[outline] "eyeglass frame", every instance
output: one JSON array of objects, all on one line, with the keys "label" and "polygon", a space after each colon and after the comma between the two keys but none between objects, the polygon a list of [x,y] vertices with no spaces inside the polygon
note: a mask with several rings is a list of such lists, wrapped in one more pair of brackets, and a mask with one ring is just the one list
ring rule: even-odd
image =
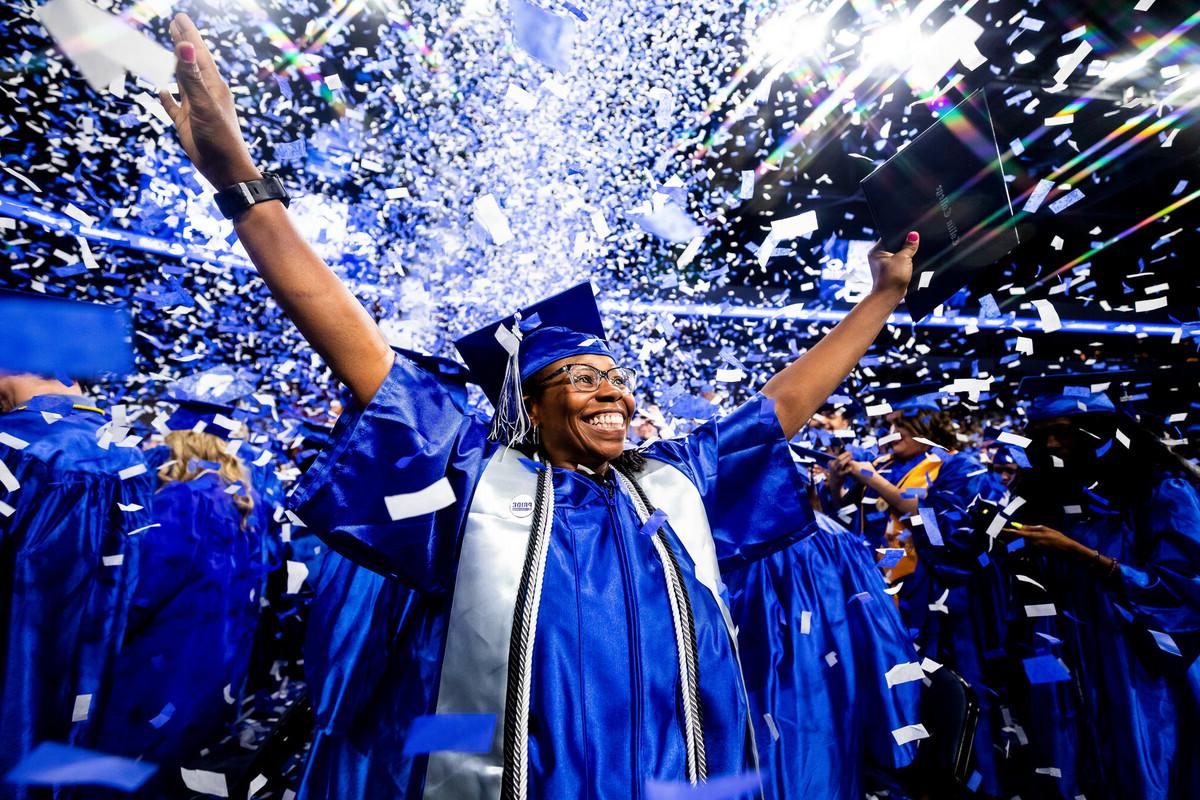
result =
[{"label": "eyeglass frame", "polygon": [[[616,386],[608,376],[610,372],[621,370],[628,372],[636,384],[637,376],[636,371],[630,368],[617,365],[606,370],[601,370],[593,365],[582,362],[573,362],[564,365],[545,376],[536,383],[536,387],[541,388],[546,386],[547,382],[561,373],[568,373],[568,380],[573,390],[580,391],[570,377],[569,370],[573,367],[579,366],[586,367],[596,372],[600,380],[607,380],[611,386],[624,394],[632,395],[635,387],[627,387],[623,389]],[[591,394],[598,391],[600,386],[598,381],[596,388],[591,390]]]}]

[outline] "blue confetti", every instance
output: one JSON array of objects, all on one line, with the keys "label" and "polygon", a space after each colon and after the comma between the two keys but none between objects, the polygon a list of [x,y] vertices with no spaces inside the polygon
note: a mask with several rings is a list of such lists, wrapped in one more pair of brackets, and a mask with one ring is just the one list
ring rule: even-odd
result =
[{"label": "blue confetti", "polygon": [[660,528],[666,523],[668,516],[662,509],[655,509],[640,530],[640,534],[649,536],[657,533]]},{"label": "blue confetti", "polygon": [[405,741],[403,755],[414,755],[445,751],[460,752],[487,752],[491,750],[496,724],[496,714],[436,714],[417,717],[412,723]]},{"label": "blue confetti", "polygon": [[1041,684],[1061,682],[1070,680],[1070,672],[1058,658],[1050,655],[1043,655],[1025,659],[1023,663],[1026,674],[1031,684]]},{"label": "blue confetti", "polygon": [[706,782],[694,786],[686,782],[668,782],[649,779],[646,783],[646,800],[735,800],[755,793],[759,790],[760,784],[758,776],[754,774],[743,774],[710,779]]},{"label": "blue confetti", "polygon": [[92,785],[105,786],[127,792],[137,791],[158,769],[157,765],[53,742],[42,742],[5,775],[6,782],[24,785],[64,786],[75,785]]}]

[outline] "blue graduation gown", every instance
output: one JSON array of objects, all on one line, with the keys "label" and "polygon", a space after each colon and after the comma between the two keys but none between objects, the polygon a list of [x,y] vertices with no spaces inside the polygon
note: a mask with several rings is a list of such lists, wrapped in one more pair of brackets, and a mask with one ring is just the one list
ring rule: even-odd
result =
[{"label": "blue graduation gown", "polygon": [[[679,674],[671,612],[659,559],[625,491],[576,471],[553,469],[554,514],[533,652],[528,742],[531,797],[641,797],[646,779],[681,780],[685,775],[685,751],[678,691]],[[334,442],[302,480],[291,501],[299,516],[345,555],[401,582],[420,597],[403,630],[403,661],[388,675],[403,703],[391,720],[402,738],[415,717],[436,712],[454,593],[463,591],[457,569],[464,530],[484,471],[501,449],[486,440],[486,425],[460,410],[447,390],[436,378],[400,356],[369,407],[344,413]],[[646,455],[681,473],[702,502],[715,559],[738,563],[767,555],[811,513],[803,499],[787,445],[769,402],[755,398],[724,419],[707,423],[684,440],[652,443]],[[741,772],[751,765],[743,687],[722,607],[697,574],[696,564],[669,520],[663,528],[681,566],[695,621],[701,712],[710,776]],[[392,521],[383,498],[418,491],[444,477],[458,501],[435,513]],[[400,797],[420,797],[428,758],[393,754],[389,766]],[[651,502],[666,506],[675,498],[656,499],[648,486]],[[700,568],[715,581],[715,563]],[[508,508],[479,510],[502,515]]]},{"label": "blue graduation gown", "polygon": [[[227,490],[228,482],[211,471],[190,481],[166,483],[153,497],[154,526],[144,534],[140,576],[121,653],[114,669],[112,697],[104,715],[99,744],[102,751],[141,757],[171,769],[224,736],[224,726],[236,716],[236,702],[248,666],[257,623],[262,572],[262,534],[251,519],[246,527]],[[235,703],[226,700],[227,688]]]},{"label": "blue graduation gown", "polygon": [[[1200,769],[1196,757],[1200,723],[1200,575],[1200,493],[1180,476],[1161,474],[1148,498],[1133,507],[1106,514],[1065,515],[1060,528],[1067,536],[1120,561],[1120,575],[1106,584],[1091,564],[1043,555],[1010,565],[1010,570],[1032,577],[1045,587],[1045,592],[1026,582],[1013,582],[1014,611],[1010,648],[1016,660],[1043,655],[1061,659],[1070,673],[1070,680],[1030,685],[1021,663],[1014,664],[1021,714],[1033,753],[1025,789],[1046,797],[1131,798],[1170,800],[1200,796]],[[1056,615],[1029,620],[1022,611],[1025,605],[1054,603]],[[1033,772],[1037,768],[1058,768],[1061,779]]]},{"label": "blue graduation gown", "polygon": [[[137,577],[140,534],[128,535],[148,524],[152,479],[149,471],[122,479],[119,472],[146,466],[137,448],[98,447],[97,434],[108,421],[104,413],[72,407],[87,402],[78,396],[52,395],[34,398],[29,407],[0,416],[0,432],[29,444],[19,450],[0,441],[0,458],[21,485],[15,492],[0,487],[0,501],[13,510],[0,515],[0,773],[5,772],[40,741],[52,740],[94,747],[96,726],[108,698],[110,668],[125,631],[128,606]],[[22,788],[0,782],[0,797],[24,797]],[[37,408],[64,415],[51,424]],[[73,711],[78,708],[87,717],[73,723]],[[123,512],[117,504],[145,509]]]},{"label": "blue graduation gown", "polygon": [[767,797],[824,800],[857,800],[864,796],[863,778],[868,761],[882,767],[904,767],[913,759],[917,744],[897,745],[890,731],[919,722],[919,681],[888,687],[884,674],[896,665],[919,660],[876,566],[873,552],[864,540],[827,517],[820,515],[801,532],[799,541],[769,557],[724,575],[731,596],[730,609],[739,630],[739,642]]},{"label": "blue graduation gown", "polygon": [[999,501],[1005,490],[981,462],[963,452],[944,457],[944,462],[920,505],[932,509],[939,529],[934,537],[926,525],[913,525],[910,530],[919,557],[916,571],[905,579],[901,611],[915,635],[921,654],[953,668],[973,687],[980,706],[980,719],[975,738],[975,788],[994,796],[1004,791],[1006,770],[1003,760],[1003,718],[997,690],[1004,684],[1004,609],[1002,579],[986,554],[986,537],[979,536],[968,508],[978,499],[993,503]]}]

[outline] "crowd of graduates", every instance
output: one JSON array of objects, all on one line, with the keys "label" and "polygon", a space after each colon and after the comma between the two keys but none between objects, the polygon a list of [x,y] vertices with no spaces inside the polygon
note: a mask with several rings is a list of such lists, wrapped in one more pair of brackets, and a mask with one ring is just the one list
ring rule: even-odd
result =
[{"label": "crowd of graduates", "polygon": [[[780,547],[722,559],[720,579],[734,623],[766,798],[948,797],[1183,798],[1200,791],[1200,773],[1188,745],[1200,724],[1200,497],[1195,464],[1168,448],[1145,416],[1083,380],[1043,388],[1006,412],[936,391],[910,396],[875,418],[827,405],[791,442],[796,471],[813,512]],[[305,425],[269,468],[233,405],[181,385],[170,412],[150,422],[94,405],[76,385],[35,375],[0,376],[0,458],[7,470],[0,528],[4,621],[0,769],[7,771],[44,742],[58,742],[159,765],[142,797],[216,791],[188,771],[233,741],[249,752],[263,745],[245,734],[245,721],[299,685],[306,728],[289,742],[290,772],[262,777],[259,796],[368,797],[398,786],[394,766],[406,743],[405,705],[413,692],[403,650],[422,594],[332,550],[287,511],[276,469],[291,456],[304,468],[332,436],[322,425]],[[463,371],[447,360],[425,359],[422,365],[461,390],[462,411],[469,413]],[[221,761],[211,769],[235,795],[257,777]],[[644,445],[660,436],[655,415],[639,417],[629,436]],[[38,797],[41,789],[7,783],[5,797]],[[719,396],[694,403],[720,415]]]}]

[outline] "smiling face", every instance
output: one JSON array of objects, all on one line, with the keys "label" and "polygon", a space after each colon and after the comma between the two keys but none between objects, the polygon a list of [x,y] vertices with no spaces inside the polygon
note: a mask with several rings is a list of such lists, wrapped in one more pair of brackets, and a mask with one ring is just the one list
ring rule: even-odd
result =
[{"label": "smiling face", "polygon": [[576,391],[565,373],[557,374],[544,385],[539,382],[567,363],[584,363],[603,371],[615,366],[611,357],[595,354],[583,354],[554,361],[538,373],[531,382],[535,389],[529,396],[530,416],[532,423],[539,426],[542,445],[551,463],[555,466],[574,468],[581,465],[598,472],[624,451],[627,430],[635,408],[633,397],[618,390],[608,380],[602,380],[598,389],[593,392]]}]

